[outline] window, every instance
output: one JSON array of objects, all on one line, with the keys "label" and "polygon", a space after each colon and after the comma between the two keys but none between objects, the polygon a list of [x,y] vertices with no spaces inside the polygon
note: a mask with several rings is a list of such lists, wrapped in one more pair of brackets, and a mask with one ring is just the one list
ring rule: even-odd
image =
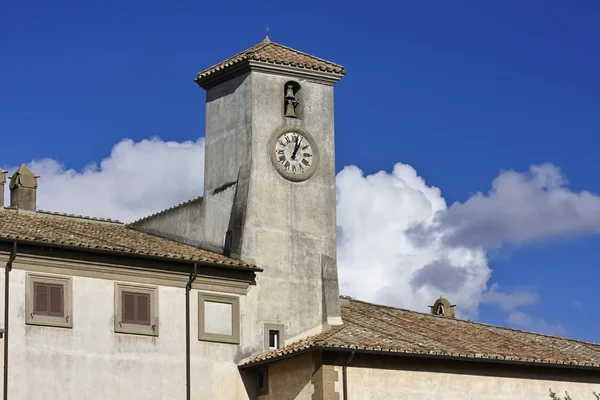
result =
[{"label": "window", "polygon": [[284,325],[278,324],[265,324],[264,329],[264,347],[266,351],[271,350],[278,349],[283,347],[283,342],[285,329]]},{"label": "window", "polygon": [[257,372],[257,395],[264,395],[268,394],[269,390],[268,389],[268,368],[266,367],[260,367]]},{"label": "window", "polygon": [[239,344],[240,339],[239,312],[239,298],[237,297],[205,293],[199,293],[199,340],[227,343]]},{"label": "window", "polygon": [[158,336],[158,293],[156,287],[149,287],[132,285],[120,283],[115,283],[115,332],[120,333],[126,333],[155,336]]},{"label": "window", "polygon": [[35,325],[42,325],[72,328],[73,324],[72,311],[72,278],[57,276],[27,273],[26,302],[26,316],[25,320],[26,324]]},{"label": "window", "polygon": [[279,348],[279,336],[280,332],[276,330],[269,330],[269,349],[275,349]]}]

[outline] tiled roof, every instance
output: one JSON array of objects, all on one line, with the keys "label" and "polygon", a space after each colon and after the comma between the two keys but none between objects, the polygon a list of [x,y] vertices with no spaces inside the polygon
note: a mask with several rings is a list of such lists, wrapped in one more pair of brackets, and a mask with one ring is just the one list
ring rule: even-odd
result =
[{"label": "tiled roof", "polygon": [[226,68],[245,60],[251,60],[264,62],[274,64],[284,65],[339,74],[343,75],[346,72],[342,66],[308,54],[271,41],[266,37],[263,41],[233,56],[228,59],[198,73],[197,81]]},{"label": "tiled roof", "polygon": [[60,214],[42,213],[19,213],[9,210],[0,211],[0,238],[21,240],[42,243],[119,252],[159,257],[178,261],[182,260],[211,263],[227,266],[241,267],[258,269],[253,265],[226,257],[222,255],[164,238],[137,231],[122,224],[105,220],[96,220],[86,217],[65,216]]},{"label": "tiled roof", "polygon": [[457,319],[437,316],[380,305],[343,297],[341,310],[344,324],[319,334],[245,361],[242,365],[254,364],[313,349],[345,349],[358,351],[379,352],[386,354],[426,355],[436,357],[448,356],[469,359],[484,359],[560,365],[570,365],[600,368],[600,345],[558,337],[528,332]]}]

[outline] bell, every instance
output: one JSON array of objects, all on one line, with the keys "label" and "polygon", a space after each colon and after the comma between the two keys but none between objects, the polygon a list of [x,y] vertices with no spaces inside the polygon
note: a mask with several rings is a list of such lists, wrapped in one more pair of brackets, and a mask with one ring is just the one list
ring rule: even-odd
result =
[{"label": "bell", "polygon": [[290,100],[287,100],[287,102],[285,112],[285,117],[289,117],[296,118],[295,108],[294,101]]},{"label": "bell", "polygon": [[286,91],[285,100],[290,100],[294,101],[295,99],[295,97],[292,85],[288,85]]}]

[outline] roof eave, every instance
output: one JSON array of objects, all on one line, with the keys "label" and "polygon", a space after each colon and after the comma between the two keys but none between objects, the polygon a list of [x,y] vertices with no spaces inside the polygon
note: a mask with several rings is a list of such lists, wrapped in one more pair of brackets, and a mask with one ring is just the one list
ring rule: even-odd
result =
[{"label": "roof eave", "polygon": [[264,270],[255,266],[243,266],[199,260],[158,256],[138,253],[89,247],[59,243],[55,243],[7,237],[0,237],[0,242],[22,244],[26,245],[65,250],[76,251],[117,256],[150,260],[164,262],[168,262],[191,265],[196,264],[199,266],[214,267],[224,269],[248,272],[261,272]]},{"label": "roof eave", "polygon": [[206,90],[235,77],[252,71],[284,76],[291,77],[295,77],[327,85],[333,85],[341,79],[345,75],[346,71],[336,72],[282,64],[266,61],[244,59],[217,71],[199,74],[194,81],[202,88]]},{"label": "roof eave", "polygon": [[583,370],[600,371],[600,366],[560,363],[555,363],[539,361],[532,361],[474,357],[450,355],[414,353],[397,351],[381,350],[373,350],[353,348],[347,348],[319,346],[305,348],[295,352],[289,353],[259,361],[238,366],[238,369],[247,369],[263,365],[315,351],[341,352],[348,353],[388,356],[396,356],[412,358],[459,361],[470,362],[480,362],[496,364],[522,365],[523,366],[544,367],[574,369]]}]

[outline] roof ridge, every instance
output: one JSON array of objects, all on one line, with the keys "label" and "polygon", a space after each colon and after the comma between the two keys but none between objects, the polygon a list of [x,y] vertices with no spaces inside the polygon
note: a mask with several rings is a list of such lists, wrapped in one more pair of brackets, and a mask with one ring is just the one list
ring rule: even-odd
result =
[{"label": "roof ridge", "polygon": [[36,210],[36,214],[45,214],[55,216],[74,218],[76,218],[93,221],[102,222],[108,222],[118,224],[125,224],[118,220],[109,218],[105,218],[89,216],[81,215],[70,214],[53,211],[45,210]]},{"label": "roof ridge", "polygon": [[[558,339],[600,347],[600,343],[597,343],[580,340],[562,336],[546,334],[532,331],[528,331],[520,329],[501,326],[475,321],[456,318],[444,318],[445,320],[452,321],[456,321],[460,323],[473,324],[502,329],[504,330],[513,331],[545,337]],[[343,296],[342,294],[341,298],[370,305],[408,312],[410,313],[419,314],[431,318],[440,318],[439,316],[435,316],[427,313],[406,309],[387,305],[374,303],[354,298],[350,296]],[[600,352],[599,350],[593,349]]]},{"label": "roof ridge", "polygon": [[187,200],[175,205],[152,214],[124,224],[127,227],[133,228],[133,225],[140,222],[145,221],[151,218],[165,213],[169,211],[177,208],[192,202],[203,198],[205,196],[199,196],[194,198]]}]

